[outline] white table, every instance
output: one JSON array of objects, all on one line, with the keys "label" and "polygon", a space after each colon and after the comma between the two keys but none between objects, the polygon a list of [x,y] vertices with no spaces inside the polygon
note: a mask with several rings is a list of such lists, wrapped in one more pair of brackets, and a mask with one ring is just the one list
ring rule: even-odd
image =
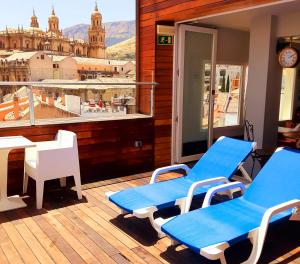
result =
[{"label": "white table", "polygon": [[11,197],[7,197],[7,178],[8,158],[9,152],[13,149],[18,149],[23,148],[34,147],[36,144],[27,139],[21,136],[15,136],[11,137],[0,137],[0,212],[11,210],[27,206],[20,197],[16,196]]}]

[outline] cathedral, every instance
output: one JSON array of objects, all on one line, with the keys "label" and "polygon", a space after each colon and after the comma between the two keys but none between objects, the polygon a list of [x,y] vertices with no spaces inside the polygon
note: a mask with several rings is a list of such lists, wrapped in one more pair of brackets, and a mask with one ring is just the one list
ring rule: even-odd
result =
[{"label": "cathedral", "polygon": [[36,17],[34,10],[31,19],[30,27],[26,29],[18,27],[17,29],[6,28],[5,30],[0,31],[0,50],[33,51],[43,51],[49,54],[57,55],[86,57],[95,58],[106,58],[105,35],[105,30],[102,21],[102,16],[98,9],[97,2],[95,8],[91,15],[91,24],[88,30],[88,41],[71,39],[64,37],[62,32],[59,27],[59,19],[55,13],[54,6],[52,9],[52,13],[48,20],[48,28],[46,32],[40,29],[37,16]]}]

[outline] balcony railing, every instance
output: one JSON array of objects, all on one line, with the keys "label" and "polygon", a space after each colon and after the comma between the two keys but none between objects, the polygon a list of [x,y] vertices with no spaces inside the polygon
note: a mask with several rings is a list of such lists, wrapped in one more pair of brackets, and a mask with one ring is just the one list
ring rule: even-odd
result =
[{"label": "balcony railing", "polygon": [[[47,80],[39,82],[0,82],[0,127],[43,124],[93,121],[123,119],[145,116],[153,117],[154,111],[154,88],[159,84],[155,82],[144,82],[120,81],[114,78],[108,78],[104,81],[95,80],[81,81],[65,81]],[[137,88],[144,89],[148,89],[150,100],[145,100],[150,104],[146,108],[149,110],[142,114],[137,111],[136,106],[136,102]]]}]

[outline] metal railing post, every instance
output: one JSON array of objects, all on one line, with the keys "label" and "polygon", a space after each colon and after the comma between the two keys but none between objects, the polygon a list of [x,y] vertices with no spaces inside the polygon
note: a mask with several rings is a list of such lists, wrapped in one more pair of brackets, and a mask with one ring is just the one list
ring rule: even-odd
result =
[{"label": "metal railing post", "polygon": [[27,87],[28,91],[29,105],[29,111],[30,121],[30,125],[34,126],[35,124],[34,106],[34,101],[32,89],[32,85],[31,85]]}]

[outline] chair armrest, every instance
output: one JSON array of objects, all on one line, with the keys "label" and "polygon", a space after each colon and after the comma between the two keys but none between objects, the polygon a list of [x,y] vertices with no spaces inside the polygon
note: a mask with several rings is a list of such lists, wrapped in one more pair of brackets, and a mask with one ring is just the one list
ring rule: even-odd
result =
[{"label": "chair armrest", "polygon": [[217,178],[213,178],[205,180],[200,181],[193,183],[189,189],[187,196],[185,200],[185,204],[184,205],[181,209],[181,214],[189,212],[190,208],[194,193],[196,189],[203,186],[212,184],[217,183],[227,183],[229,182],[228,178],[224,177],[215,177]]},{"label": "chair armrest", "polygon": [[269,223],[271,219],[273,216],[292,208],[296,208],[300,207],[300,200],[296,199],[285,202],[270,208],[264,213],[260,226],[254,233],[253,242],[253,248],[249,258],[242,264],[256,264],[258,261],[260,257],[263,247],[268,228]]},{"label": "chair armrest", "polygon": [[150,184],[152,184],[156,182],[156,180],[160,174],[168,172],[174,170],[181,169],[185,170],[186,174],[190,171],[190,169],[187,165],[183,164],[176,164],[174,165],[168,166],[156,169],[153,173],[151,177]]},{"label": "chair armrest", "polygon": [[212,199],[215,194],[224,191],[231,190],[237,188],[241,189],[242,193],[245,191],[245,187],[243,183],[239,182],[229,182],[231,183],[224,184],[210,188],[206,194],[206,195],[203,202],[202,208],[205,208],[210,206],[211,202]]},{"label": "chair armrest", "polygon": [[36,160],[37,156],[37,147],[32,147],[30,148],[25,148],[25,162],[29,160]]},{"label": "chair armrest", "polygon": [[43,150],[56,149],[61,148],[58,143],[58,141],[44,141],[42,142],[36,142],[36,146],[38,150]]}]

